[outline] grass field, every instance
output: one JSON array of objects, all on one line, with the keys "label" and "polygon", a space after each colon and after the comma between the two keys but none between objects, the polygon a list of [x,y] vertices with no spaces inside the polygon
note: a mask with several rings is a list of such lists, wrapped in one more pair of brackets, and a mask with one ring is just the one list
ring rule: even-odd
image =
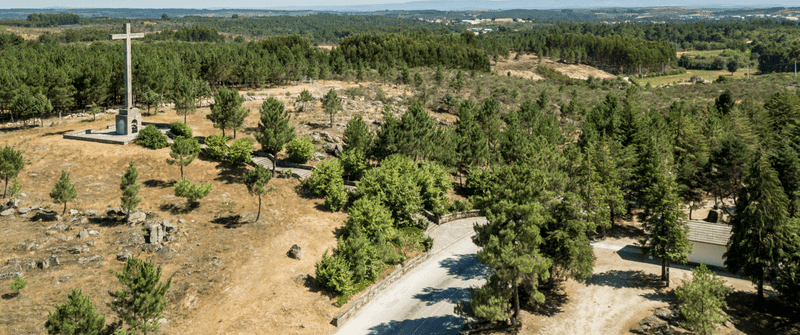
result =
[{"label": "grass field", "polygon": [[[650,83],[651,86],[660,86],[673,84],[680,82],[688,81],[692,76],[698,76],[713,81],[717,79],[720,75],[727,76],[731,76],[731,73],[726,70],[721,70],[717,71],[713,70],[687,70],[687,72],[682,74],[649,78],[645,78],[640,80],[643,84]],[[742,69],[735,72],[732,77],[737,78],[741,78],[745,77],[747,73],[747,69]],[[755,74],[755,69],[750,69],[751,76]]]}]

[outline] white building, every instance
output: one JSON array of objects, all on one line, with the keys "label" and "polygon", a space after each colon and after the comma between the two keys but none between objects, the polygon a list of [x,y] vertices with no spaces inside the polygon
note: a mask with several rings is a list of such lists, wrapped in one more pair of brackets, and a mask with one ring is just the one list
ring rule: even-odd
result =
[{"label": "white building", "polygon": [[693,244],[693,250],[688,256],[688,261],[694,263],[701,263],[724,268],[724,254],[727,250],[727,245],[731,235],[731,226],[724,224],[718,224],[701,221],[691,220],[687,222],[688,224],[688,238]]}]

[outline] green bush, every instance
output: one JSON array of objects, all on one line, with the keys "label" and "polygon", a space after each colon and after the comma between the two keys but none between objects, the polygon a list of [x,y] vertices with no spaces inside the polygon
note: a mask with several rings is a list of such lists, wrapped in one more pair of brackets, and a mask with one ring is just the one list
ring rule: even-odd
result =
[{"label": "green bush", "polygon": [[423,201],[420,186],[417,181],[417,164],[405,155],[392,155],[383,161],[380,167],[368,170],[361,179],[356,192],[357,199],[367,196],[376,198],[389,208],[395,221],[398,226],[409,226],[414,224],[413,216],[423,208]]},{"label": "green bush", "polygon": [[353,274],[347,261],[341,256],[335,253],[329,257],[327,250],[323,255],[321,261],[316,264],[316,281],[319,286],[336,293],[340,295],[351,295],[353,288]]},{"label": "green bush", "polygon": [[347,191],[344,187],[343,180],[339,178],[330,181],[325,190],[326,196],[326,205],[331,211],[336,212],[340,210],[346,204],[348,199],[348,195]]},{"label": "green bush", "polygon": [[203,198],[208,195],[211,191],[213,187],[212,183],[206,184],[200,184],[196,185],[191,183],[185,179],[181,179],[173,188],[176,197],[182,197],[187,199],[190,204],[196,204],[198,200]]},{"label": "green bush", "polygon": [[250,162],[252,155],[254,144],[254,140],[249,138],[242,138],[233,142],[229,150],[227,155],[226,162],[232,166],[242,166]]},{"label": "green bush", "polygon": [[176,136],[181,136],[187,138],[192,138],[193,136],[193,132],[191,128],[186,124],[181,122],[174,122],[170,123],[170,132]]},{"label": "green bush", "polygon": [[137,144],[147,148],[154,149],[159,149],[167,147],[168,145],[167,137],[159,130],[155,126],[151,125],[148,125],[143,129],[139,133],[134,141]]},{"label": "green bush", "polygon": [[346,151],[342,153],[340,159],[343,166],[344,171],[348,173],[350,180],[360,180],[363,175],[366,171],[368,166],[367,167],[366,159],[364,153],[361,149],[356,147]]},{"label": "green bush", "polygon": [[456,199],[450,204],[449,208],[449,212],[453,213],[460,212],[464,212],[469,211],[473,209],[472,205],[468,202],[458,199]]},{"label": "green bush", "polygon": [[305,163],[312,158],[313,154],[316,150],[312,142],[309,138],[305,137],[296,137],[289,143],[286,149],[289,158],[292,162],[304,164]]},{"label": "green bush", "polygon": [[10,285],[10,289],[16,291],[14,292],[18,294],[20,290],[24,289],[27,285],[27,280],[21,277],[16,277],[12,282]]},{"label": "green bush", "polygon": [[219,133],[213,135],[206,138],[205,143],[207,147],[204,151],[205,154],[211,158],[216,160],[223,161],[226,159],[229,150],[227,145],[226,145],[229,140],[229,138]]},{"label": "green bush", "polygon": [[307,180],[306,185],[311,192],[319,196],[325,196],[327,195],[326,191],[331,180],[342,179],[343,169],[339,159],[334,159],[330,161],[320,164],[317,169],[313,171],[311,178]]},{"label": "green bush", "polygon": [[348,218],[346,222],[347,231],[362,230],[371,238],[375,240],[381,237],[387,238],[395,235],[394,221],[390,210],[376,199],[372,197],[364,197],[355,201],[348,210]]},{"label": "green bush", "polygon": [[425,208],[436,214],[442,214],[446,213],[449,206],[449,200],[446,195],[452,190],[452,182],[447,171],[441,166],[434,163],[424,162],[420,167],[417,174],[417,181],[421,188],[421,194],[423,202]]}]

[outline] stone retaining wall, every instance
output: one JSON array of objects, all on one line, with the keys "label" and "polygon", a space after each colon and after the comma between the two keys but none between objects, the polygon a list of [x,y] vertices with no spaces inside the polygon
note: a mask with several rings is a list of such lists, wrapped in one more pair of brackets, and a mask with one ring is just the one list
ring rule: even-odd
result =
[{"label": "stone retaining wall", "polygon": [[358,311],[389,286],[395,281],[400,278],[409,271],[430,258],[432,255],[432,247],[429,250],[413,258],[379,282],[366,291],[357,299],[353,301],[333,318],[333,324],[338,327],[349,321],[349,319],[356,315]]},{"label": "stone retaining wall", "polygon": [[430,221],[438,225],[439,225],[456,220],[481,216],[480,210],[474,210],[463,212],[458,212],[449,214],[439,215],[435,214],[423,209],[422,211],[423,215],[427,217]]},{"label": "stone retaining wall", "polygon": [[[293,168],[300,169],[308,170],[312,171],[317,169],[315,166],[290,162],[281,160],[277,160],[277,167]],[[258,150],[253,152],[253,156],[266,157],[275,162],[276,158],[272,154]]]}]

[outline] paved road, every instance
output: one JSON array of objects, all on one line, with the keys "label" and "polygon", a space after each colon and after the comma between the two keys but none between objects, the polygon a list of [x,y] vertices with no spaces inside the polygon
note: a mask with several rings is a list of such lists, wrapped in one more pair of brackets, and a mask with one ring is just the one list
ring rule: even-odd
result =
[{"label": "paved road", "polygon": [[470,298],[467,288],[482,285],[485,281],[483,274],[485,269],[478,261],[476,255],[478,248],[471,240],[474,224],[485,222],[485,218],[471,218],[454,221],[438,227],[430,235],[435,238],[434,249],[435,254],[426,262],[409,272],[367,305],[357,315],[338,330],[337,334],[433,334],[437,335],[457,334],[465,320],[453,314],[456,302]]}]

